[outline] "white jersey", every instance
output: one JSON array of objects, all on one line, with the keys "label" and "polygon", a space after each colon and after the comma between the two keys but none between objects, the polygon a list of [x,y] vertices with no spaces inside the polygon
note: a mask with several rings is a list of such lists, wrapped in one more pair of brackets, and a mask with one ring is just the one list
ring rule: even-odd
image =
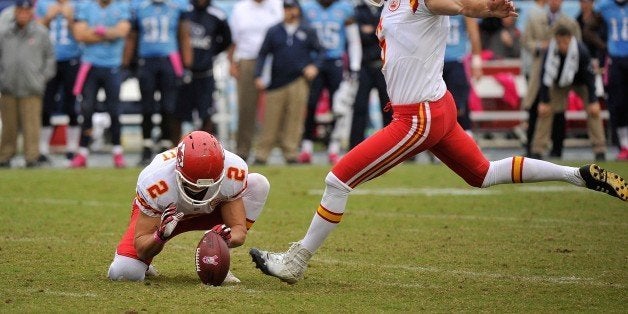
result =
[{"label": "white jersey", "polygon": [[[248,166],[242,158],[226,150],[224,164],[225,176],[221,184],[219,192],[215,199],[205,206],[193,206],[179,197],[179,191],[177,187],[175,168],[177,150],[174,148],[157,155],[149,165],[139,174],[136,190],[137,195],[134,201],[141,211],[151,217],[160,217],[163,211],[171,204],[176,204],[178,212],[182,212],[186,216],[210,213],[221,204],[241,197],[245,189],[248,175]],[[208,199],[211,195],[205,195],[204,199]]]},{"label": "white jersey", "polygon": [[382,49],[382,56],[384,63],[382,71],[386,80],[388,94],[393,105],[402,104],[411,104],[440,99],[446,93],[446,86],[442,76],[446,43],[449,25],[449,17],[436,15],[429,11],[423,0],[387,0],[382,11],[377,33]]}]

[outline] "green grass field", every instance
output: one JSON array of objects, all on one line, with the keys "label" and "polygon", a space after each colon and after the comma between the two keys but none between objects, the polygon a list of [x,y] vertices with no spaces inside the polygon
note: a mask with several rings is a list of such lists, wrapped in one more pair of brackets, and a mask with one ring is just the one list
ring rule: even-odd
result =
[{"label": "green grass field", "polygon": [[[614,198],[561,183],[498,186],[483,190],[470,187],[442,165],[407,164],[397,167],[384,176],[357,189],[350,199],[343,221],[313,258],[304,280],[291,287],[254,269],[247,250],[253,246],[281,251],[304,235],[321,195],[327,167],[253,167],[251,171],[262,172],[271,181],[271,192],[266,208],[249,234],[246,244],[232,252],[232,270],[243,282],[237,286],[211,287],[201,285],[194,268],[194,249],[203,232],[186,233],[172,240],[153,263],[162,275],[142,283],[112,282],[105,277],[118,240],[126,226],[139,169],[37,170],[0,170],[0,312],[129,312],[233,312],[237,313],[320,312],[626,312],[628,305],[628,205]],[[601,164],[628,177],[628,163],[607,162]]]}]

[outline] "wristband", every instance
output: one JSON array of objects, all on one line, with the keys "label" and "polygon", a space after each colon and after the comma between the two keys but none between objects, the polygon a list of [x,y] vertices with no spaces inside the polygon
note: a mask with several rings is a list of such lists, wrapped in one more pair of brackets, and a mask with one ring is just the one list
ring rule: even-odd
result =
[{"label": "wristband", "polygon": [[474,54],[473,56],[472,54],[471,64],[472,68],[481,68],[482,66],[482,59],[480,55]]},{"label": "wristband", "polygon": [[153,237],[155,241],[159,244],[164,244],[168,241],[163,239],[162,239],[160,235],[158,234],[158,230],[157,230],[153,233]]},{"label": "wristband", "polygon": [[101,37],[104,37],[106,33],[106,28],[104,26],[100,25],[101,26],[97,26],[94,31],[95,31],[95,34]]}]

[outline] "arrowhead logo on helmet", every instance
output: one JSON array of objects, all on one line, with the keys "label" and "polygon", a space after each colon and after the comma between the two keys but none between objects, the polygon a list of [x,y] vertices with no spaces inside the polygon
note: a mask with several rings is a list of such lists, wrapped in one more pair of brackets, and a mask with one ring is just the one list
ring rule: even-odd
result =
[{"label": "arrowhead logo on helmet", "polygon": [[221,183],[224,177],[224,149],[218,140],[212,135],[203,131],[194,131],[183,137],[177,148],[177,156],[175,168],[177,183],[179,194],[184,201],[194,206],[204,206],[211,202],[219,193]]}]

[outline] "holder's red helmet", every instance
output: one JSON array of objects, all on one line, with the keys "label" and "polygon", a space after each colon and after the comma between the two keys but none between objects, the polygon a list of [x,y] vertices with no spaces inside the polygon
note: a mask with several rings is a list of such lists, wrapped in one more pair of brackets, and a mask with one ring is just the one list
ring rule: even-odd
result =
[{"label": "holder's red helmet", "polygon": [[[224,149],[218,140],[212,135],[203,131],[193,131],[183,137],[177,147],[177,159],[175,169],[178,189],[183,200],[190,204],[197,206],[204,206],[214,199],[219,192],[221,183],[224,177]],[[203,195],[209,198],[203,197],[199,200],[193,197],[194,195],[204,191],[207,190]]]}]

